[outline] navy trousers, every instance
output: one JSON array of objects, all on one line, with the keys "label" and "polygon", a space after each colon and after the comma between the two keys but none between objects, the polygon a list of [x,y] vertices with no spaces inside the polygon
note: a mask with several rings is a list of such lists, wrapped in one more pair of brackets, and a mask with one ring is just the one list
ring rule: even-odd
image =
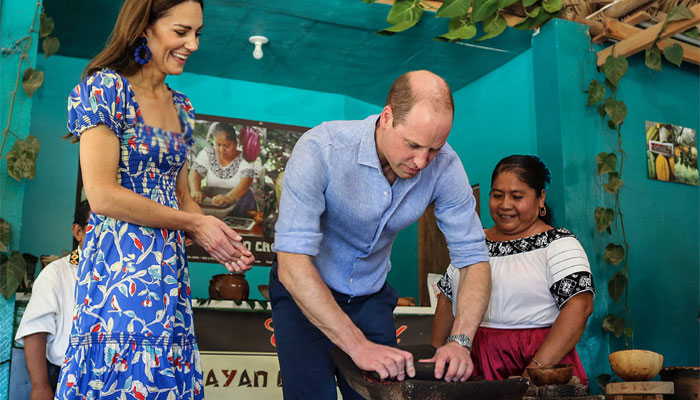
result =
[{"label": "navy trousers", "polygon": [[[306,318],[282,283],[278,279],[276,261],[271,268],[269,288],[276,346],[281,369],[282,387],[285,400],[337,399],[336,378],[344,400],[363,399],[347,383],[337,369],[329,351],[335,346],[327,337]],[[397,345],[393,314],[398,298],[394,289],[386,282],[380,291],[372,295],[351,297],[331,290],[337,303],[369,340],[375,343],[393,346]]]}]

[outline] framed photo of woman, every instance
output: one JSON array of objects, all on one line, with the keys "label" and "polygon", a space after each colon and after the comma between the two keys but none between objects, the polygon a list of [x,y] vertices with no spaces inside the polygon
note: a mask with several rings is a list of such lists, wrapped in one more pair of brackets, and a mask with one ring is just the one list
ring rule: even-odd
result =
[{"label": "framed photo of woman", "polygon": [[[188,154],[188,178],[190,193],[205,213],[219,218],[244,237],[244,243],[256,257],[256,265],[271,265],[274,257],[272,246],[274,239],[274,226],[277,219],[279,197],[281,192],[285,165],[297,140],[309,128],[256,121],[205,115],[198,115],[193,133],[195,144]],[[188,260],[198,262],[216,262],[205,250],[188,240],[187,245]]]}]

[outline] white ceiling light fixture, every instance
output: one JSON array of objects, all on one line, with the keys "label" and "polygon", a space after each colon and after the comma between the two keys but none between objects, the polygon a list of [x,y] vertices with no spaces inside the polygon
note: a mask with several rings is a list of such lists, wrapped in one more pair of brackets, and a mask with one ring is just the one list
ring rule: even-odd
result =
[{"label": "white ceiling light fixture", "polygon": [[257,60],[261,59],[263,56],[262,45],[268,43],[268,39],[264,36],[254,35],[256,36],[251,36],[249,39],[250,42],[255,45],[255,47],[253,53],[253,57]]}]

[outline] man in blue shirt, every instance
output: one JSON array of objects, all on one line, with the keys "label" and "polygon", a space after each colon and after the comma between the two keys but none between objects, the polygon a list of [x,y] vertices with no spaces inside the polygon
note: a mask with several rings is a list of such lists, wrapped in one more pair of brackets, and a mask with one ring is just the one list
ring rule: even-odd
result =
[{"label": "man in blue shirt", "polygon": [[[327,399],[336,397],[336,370],[329,351],[335,345],[348,354],[362,370],[375,371],[382,377],[401,380],[415,375],[412,354],[397,349],[393,313],[397,300],[396,292],[386,283],[392,244],[398,232],[418,220],[429,204],[434,203],[439,227],[446,237],[453,266],[462,266],[456,319],[448,343],[438,349],[434,358],[436,378],[448,381],[464,381],[471,375],[470,342],[483,316],[490,293],[490,270],[484,232],[475,211],[475,201],[461,161],[446,141],[452,126],[454,107],[449,86],[442,78],[428,71],[413,71],[402,76],[393,84],[382,112],[361,121],[337,121],[324,123],[308,131],[299,139],[286,166],[278,220],[275,230],[275,247],[278,263],[271,268],[270,289],[274,327],[285,399]],[[339,375],[337,380],[344,399],[360,398]]]}]

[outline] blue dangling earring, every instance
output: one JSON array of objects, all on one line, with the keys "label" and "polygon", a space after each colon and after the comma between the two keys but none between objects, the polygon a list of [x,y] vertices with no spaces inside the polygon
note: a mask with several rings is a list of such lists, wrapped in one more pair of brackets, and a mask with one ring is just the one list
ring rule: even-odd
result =
[{"label": "blue dangling earring", "polygon": [[[143,65],[149,62],[151,58],[151,53],[147,45],[147,40],[144,36],[141,39],[141,44],[135,48],[134,54],[134,58],[139,64]],[[144,56],[142,58],[141,55],[143,52]]]}]

